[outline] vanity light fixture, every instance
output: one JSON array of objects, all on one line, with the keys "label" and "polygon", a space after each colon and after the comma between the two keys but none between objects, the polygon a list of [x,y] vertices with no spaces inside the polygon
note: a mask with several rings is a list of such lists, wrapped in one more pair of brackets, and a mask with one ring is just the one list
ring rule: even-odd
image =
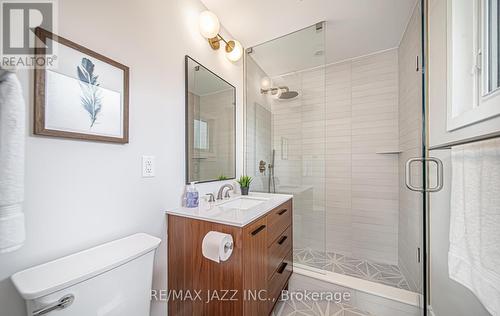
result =
[{"label": "vanity light fixture", "polygon": [[[232,40],[227,43],[226,48],[226,55],[227,59],[233,62],[237,61],[242,57],[243,53],[243,49],[242,44],[235,40]],[[228,47],[231,47],[230,51],[228,51]]]},{"label": "vanity light fixture", "polygon": [[213,13],[209,11],[205,11],[200,14],[199,18],[199,22],[200,32],[202,36],[209,39],[210,38],[216,38],[220,29],[220,23],[216,15]]},{"label": "vanity light fixture", "polygon": [[217,50],[220,48],[220,41],[224,42],[226,46],[225,45],[226,58],[232,62],[236,62],[242,57],[243,51],[243,47],[239,42],[235,40],[231,40],[227,41],[219,34],[220,28],[220,23],[216,15],[209,11],[203,11],[200,15],[199,20],[200,34],[208,40],[209,44],[212,49]]}]

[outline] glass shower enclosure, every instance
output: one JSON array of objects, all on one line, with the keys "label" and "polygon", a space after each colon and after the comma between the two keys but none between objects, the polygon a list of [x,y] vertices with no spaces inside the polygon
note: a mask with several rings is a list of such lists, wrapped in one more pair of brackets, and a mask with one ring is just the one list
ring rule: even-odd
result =
[{"label": "glass shower enclosure", "polygon": [[[290,194],[294,195],[294,264],[302,264],[306,267],[322,269],[323,263],[308,255],[325,254],[326,230],[325,213],[326,203],[325,191],[327,171],[325,167],[326,143],[325,99],[326,95],[325,76],[325,24],[319,23],[310,27],[252,48],[247,52],[246,67],[247,90],[246,95],[246,173],[254,178],[252,185],[254,191]],[[285,50],[291,53],[282,54]]]},{"label": "glass shower enclosure", "polygon": [[[415,69],[415,55],[421,54],[421,11],[416,8],[400,47],[340,61],[332,60],[330,49],[337,49],[327,41],[327,23],[320,23],[248,49],[245,58],[246,101],[245,120],[245,168],[248,175],[253,177],[252,191],[292,194],[294,198],[294,266],[325,275],[336,273],[416,293],[423,292],[423,193],[409,191],[405,184],[405,168],[407,159],[422,156],[422,74],[420,69]],[[422,169],[415,164],[410,171],[415,186],[423,185]]]}]

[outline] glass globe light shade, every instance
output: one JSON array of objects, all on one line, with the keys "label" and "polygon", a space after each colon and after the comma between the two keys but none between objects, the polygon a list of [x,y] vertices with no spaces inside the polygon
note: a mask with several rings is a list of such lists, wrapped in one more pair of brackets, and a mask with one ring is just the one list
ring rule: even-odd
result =
[{"label": "glass globe light shade", "polygon": [[243,48],[241,44],[237,41],[230,41],[229,44],[233,47],[231,51],[226,52],[226,58],[232,62],[235,62],[239,60],[242,56],[243,54]]},{"label": "glass globe light shade", "polygon": [[220,28],[220,23],[216,15],[213,13],[209,11],[204,11],[200,14],[199,19],[199,24],[200,32],[202,36],[208,39],[213,38],[215,38],[219,32]]}]

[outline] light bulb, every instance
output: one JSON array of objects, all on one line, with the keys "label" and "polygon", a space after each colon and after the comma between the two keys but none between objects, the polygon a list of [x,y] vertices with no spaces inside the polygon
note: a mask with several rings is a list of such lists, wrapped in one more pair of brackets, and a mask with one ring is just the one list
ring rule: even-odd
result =
[{"label": "light bulb", "polygon": [[232,48],[233,49],[228,52],[226,52],[226,58],[232,62],[235,62],[239,60],[242,57],[243,53],[243,48],[241,44],[237,41],[230,41],[229,43],[231,44]]},{"label": "light bulb", "polygon": [[220,24],[218,19],[216,15],[213,13],[209,11],[204,11],[200,14],[199,19],[199,24],[200,32],[202,36],[208,39],[213,38],[215,38],[219,32],[220,28]]},{"label": "light bulb", "polygon": [[263,79],[262,77],[261,84],[261,89],[266,90],[270,88],[271,86],[271,81],[269,77],[264,77]]}]

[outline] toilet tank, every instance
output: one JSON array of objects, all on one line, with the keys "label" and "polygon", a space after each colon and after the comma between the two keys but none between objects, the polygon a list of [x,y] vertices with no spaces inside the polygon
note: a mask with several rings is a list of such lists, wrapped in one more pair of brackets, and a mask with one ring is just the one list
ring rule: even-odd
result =
[{"label": "toilet tank", "polygon": [[[146,316],[150,313],[151,290],[154,254],[161,240],[155,237],[141,233],[117,240],[16,273],[10,278],[21,295],[26,301],[28,316]],[[64,298],[69,302],[65,308],[51,308]]]}]

